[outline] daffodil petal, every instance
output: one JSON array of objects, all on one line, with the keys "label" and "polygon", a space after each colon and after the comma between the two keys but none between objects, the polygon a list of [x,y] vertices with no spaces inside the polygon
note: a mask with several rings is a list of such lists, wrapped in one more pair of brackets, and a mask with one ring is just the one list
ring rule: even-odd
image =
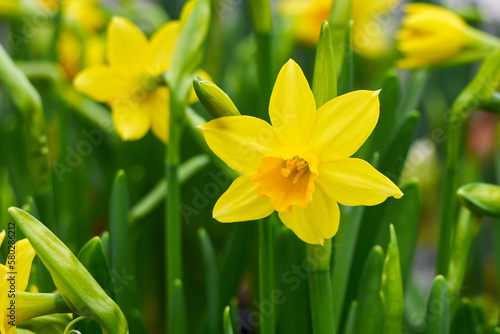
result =
[{"label": "daffodil petal", "polygon": [[15,243],[16,261],[16,273],[17,271],[16,280],[16,289],[19,291],[25,291],[27,287],[31,270],[32,262],[36,254],[34,249],[29,242],[28,239],[23,239]]},{"label": "daffodil petal", "polygon": [[313,94],[305,77],[300,67],[291,58],[282,68],[279,73],[274,86],[270,100],[269,111],[271,122],[276,133],[283,144],[289,146],[306,144],[314,124],[316,112],[316,106]]},{"label": "daffodil petal", "polygon": [[157,75],[167,71],[170,66],[175,47],[177,43],[181,28],[179,21],[170,21],[162,26],[151,38],[148,54],[148,66],[150,66],[151,73],[157,74]]},{"label": "daffodil petal", "polygon": [[137,99],[132,95],[128,95],[116,101],[112,106],[112,117],[115,130],[124,141],[141,139],[148,131],[151,125],[151,114],[149,108],[149,103],[147,103],[147,96],[143,99]]},{"label": "daffodil petal", "polygon": [[4,230],[3,229],[1,233],[0,231],[0,245],[2,244],[4,240],[6,235],[6,231]]},{"label": "daffodil petal", "polygon": [[233,182],[229,188],[219,199],[215,205],[213,212],[213,217],[220,222],[236,222],[254,220],[263,218],[269,216],[274,210],[270,200],[268,197],[259,197],[256,186],[252,185],[250,181],[250,177],[244,175],[239,177]]},{"label": "daffodil petal", "polygon": [[363,205],[369,206],[379,204],[389,197],[401,198],[403,194],[399,188],[388,178],[378,171],[367,162],[363,160],[354,158],[349,158],[342,160],[320,164],[319,169],[319,175],[316,180],[316,185],[336,201],[344,205],[354,206]]},{"label": "daffodil petal", "polygon": [[320,189],[316,189],[314,193],[312,202],[308,204],[306,208],[302,208],[294,205],[291,212],[280,212],[279,216],[282,222],[296,234],[303,241],[310,244],[323,244],[325,239],[331,238],[337,233],[340,216],[338,204],[324,192]]},{"label": "daffodil petal", "polygon": [[369,91],[361,90],[345,94],[329,101],[318,110],[316,116],[316,121],[311,136],[310,142],[313,149],[320,158],[321,161],[327,161],[336,160],[348,157],[355,153],[366,140],[374,129],[379,117],[379,108],[378,91]]},{"label": "daffodil petal", "polygon": [[257,167],[261,162],[264,155],[281,146],[272,126],[260,119],[249,116],[232,116],[215,119],[199,127],[202,130],[208,145],[214,153],[226,163],[230,167],[244,174],[249,174],[254,173]]},{"label": "daffodil petal", "polygon": [[151,127],[154,134],[161,140],[165,143],[168,143],[169,131],[169,118],[170,114],[169,105],[170,98],[168,89],[165,87],[160,87],[155,90],[148,99],[149,108],[151,116]]},{"label": "daffodil petal", "polygon": [[78,91],[87,95],[93,99],[100,102],[107,102],[112,101],[126,94],[130,93],[136,83],[132,78],[117,70],[108,66],[98,65],[84,70],[77,75],[74,81],[74,86]]},{"label": "daffodil petal", "polygon": [[108,40],[107,51],[108,60],[112,67],[117,67],[129,73],[134,73],[138,74],[144,71],[147,58],[147,54],[149,43],[143,32],[128,19],[121,17],[113,17],[108,27],[107,36]]}]

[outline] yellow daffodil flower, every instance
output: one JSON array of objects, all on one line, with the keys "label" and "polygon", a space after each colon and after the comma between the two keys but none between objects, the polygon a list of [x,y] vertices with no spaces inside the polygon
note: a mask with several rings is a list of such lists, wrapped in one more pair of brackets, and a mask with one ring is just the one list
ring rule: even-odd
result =
[{"label": "yellow daffodil flower", "polygon": [[398,67],[403,68],[411,68],[422,67],[442,62],[457,54],[466,44],[466,33],[467,25],[464,20],[454,13],[446,9],[433,5],[421,3],[413,3],[405,6],[405,11],[407,15],[402,22],[402,28],[397,35],[398,47],[400,51],[404,54],[405,58],[398,62]]},{"label": "yellow daffodil flower", "polygon": [[[158,76],[168,70],[170,65],[182,24],[178,21],[169,21],[154,34],[149,41],[139,28],[126,18],[114,17],[109,24],[107,34],[107,59],[110,65],[100,65],[91,67],[79,73],[73,81],[76,89],[97,101],[109,103],[112,109],[112,116],[115,129],[123,140],[136,140],[142,138],[151,127],[154,134],[164,142],[168,142],[169,98],[168,88],[159,85]],[[207,78],[206,74],[200,71],[198,75]],[[194,91],[189,102],[194,103],[193,99]]]},{"label": "yellow daffodil flower", "polygon": [[333,237],[339,227],[339,203],[346,205],[377,205],[391,195],[398,199],[403,195],[398,187],[364,160],[351,158],[372,132],[378,120],[379,112],[378,91],[357,91],[340,96],[326,103],[317,110],[313,94],[301,69],[292,59],[280,71],[271,96],[269,111],[272,125],[260,119],[248,116],[234,116],[215,119],[200,127],[210,148],[232,168],[242,173],[216,203],[213,214],[214,218],[221,222],[247,221],[263,218],[277,211],[282,222],[304,241],[311,244],[323,244],[324,240]]},{"label": "yellow daffodil flower", "polygon": [[[9,298],[11,287],[11,283],[15,283],[15,291],[25,291],[27,287],[31,270],[32,263],[36,253],[35,251],[27,239],[23,239],[16,242],[14,246],[15,252],[14,267],[10,268],[12,264],[6,263],[7,265],[0,264],[0,291],[0,334],[13,334],[17,333],[16,327],[8,323],[13,320],[9,317],[10,313],[9,308],[12,298]],[[20,305],[16,305],[15,319],[17,323],[27,320],[25,313],[20,310]],[[5,230],[0,235],[0,245],[5,236]],[[15,280],[8,280],[14,276]],[[16,272],[16,274],[10,274],[10,272]]]},{"label": "yellow daffodil flower", "polygon": [[409,69],[434,65],[455,59],[461,55],[479,53],[477,54],[487,53],[495,48],[500,44],[497,38],[467,25],[463,19],[451,11],[438,6],[422,3],[412,3],[405,6],[406,17],[402,19],[402,27],[397,36],[398,48],[403,54],[405,58],[400,60],[396,66],[402,68]]},{"label": "yellow daffodil flower", "polygon": [[[378,18],[393,11],[399,4],[401,0],[375,0],[371,1],[353,0],[352,5],[352,13],[351,17],[354,23],[352,33],[352,37],[354,49],[366,57],[379,57],[385,53],[389,46],[389,42],[384,34],[385,26],[377,20]],[[333,3],[333,0],[281,0],[279,7],[279,12],[282,16],[294,19],[294,33],[298,41],[306,45],[315,46],[318,41],[322,22],[329,19],[330,14]]]},{"label": "yellow daffodil flower", "polygon": [[88,95],[96,101],[107,102],[111,105],[114,125],[117,132],[123,140],[134,140],[142,138],[151,127],[154,134],[164,142],[168,141],[169,93],[167,87],[159,87],[157,76],[168,70],[180,30],[180,25],[178,21],[170,21],[157,31],[149,41],[142,31],[126,18],[114,17],[109,24],[107,34],[107,58],[109,65],[92,66],[79,73],[74,80],[74,84],[77,90]]}]

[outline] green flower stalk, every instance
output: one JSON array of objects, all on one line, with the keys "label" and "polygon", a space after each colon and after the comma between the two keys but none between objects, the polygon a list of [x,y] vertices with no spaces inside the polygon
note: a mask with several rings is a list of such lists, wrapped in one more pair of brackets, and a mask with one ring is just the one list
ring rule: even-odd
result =
[{"label": "green flower stalk", "polygon": [[500,81],[500,48],[499,48],[485,59],[473,80],[469,84],[462,92],[455,101],[450,111],[447,124],[447,136],[446,169],[444,176],[443,190],[442,194],[443,198],[442,202],[438,249],[437,270],[437,274],[446,274],[450,256],[451,244],[454,226],[453,223],[456,203],[455,196],[456,185],[458,172],[456,167],[460,165],[460,154],[461,150],[463,129],[466,117],[476,108],[490,100]]},{"label": "green flower stalk", "polygon": [[[174,329],[176,319],[169,318],[173,311],[177,302],[179,294],[183,295],[183,289],[176,286],[177,282],[182,282],[182,251],[181,240],[182,234],[180,210],[180,177],[179,172],[181,136],[186,123],[186,106],[194,77],[202,60],[203,48],[210,24],[211,12],[211,0],[200,0],[187,20],[181,31],[178,42],[173,55],[171,66],[165,77],[171,92],[170,99],[169,140],[166,153],[165,166],[167,185],[166,219],[165,224],[166,263],[167,313],[169,333]],[[179,303],[180,307],[184,308],[183,303]],[[186,310],[177,311],[176,315]]]}]

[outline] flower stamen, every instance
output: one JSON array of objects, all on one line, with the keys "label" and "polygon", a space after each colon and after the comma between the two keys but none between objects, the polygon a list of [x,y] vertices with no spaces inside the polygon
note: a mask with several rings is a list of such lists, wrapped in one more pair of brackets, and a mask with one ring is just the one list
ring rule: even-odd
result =
[{"label": "flower stamen", "polygon": [[294,178],[293,180],[293,184],[297,183],[301,175],[308,170],[308,162],[303,159],[302,159],[297,156],[296,156],[292,159],[290,159],[286,161],[286,167],[281,169],[281,173],[283,177],[288,177],[292,172],[297,171],[297,173]]}]

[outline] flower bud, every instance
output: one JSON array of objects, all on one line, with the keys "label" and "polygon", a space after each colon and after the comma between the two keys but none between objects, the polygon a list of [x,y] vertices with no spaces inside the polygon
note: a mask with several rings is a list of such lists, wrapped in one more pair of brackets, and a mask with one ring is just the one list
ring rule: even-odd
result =
[{"label": "flower bud", "polygon": [[471,183],[459,188],[457,192],[459,198],[462,204],[474,213],[485,216],[500,217],[500,186],[483,183]]},{"label": "flower bud", "polygon": [[227,116],[236,116],[240,115],[240,113],[229,96],[216,85],[209,81],[203,80],[197,75],[193,81],[194,89],[200,101],[209,113],[213,118],[217,118]]},{"label": "flower bud", "polygon": [[409,69],[441,64],[454,64],[482,59],[497,46],[499,42],[495,37],[471,27],[459,16],[451,11],[438,6],[422,3],[412,3],[405,6],[406,17],[402,19],[402,27],[397,36],[398,48],[406,57],[398,62],[398,67]]},{"label": "flower bud", "polygon": [[56,237],[48,228],[32,216],[20,209],[11,207],[8,211],[31,243],[37,254],[49,271],[62,298],[72,312],[96,320],[101,327],[103,334],[120,333],[128,333],[128,324],[122,312],[115,302],[110,298],[83,265],[61,240]]}]

